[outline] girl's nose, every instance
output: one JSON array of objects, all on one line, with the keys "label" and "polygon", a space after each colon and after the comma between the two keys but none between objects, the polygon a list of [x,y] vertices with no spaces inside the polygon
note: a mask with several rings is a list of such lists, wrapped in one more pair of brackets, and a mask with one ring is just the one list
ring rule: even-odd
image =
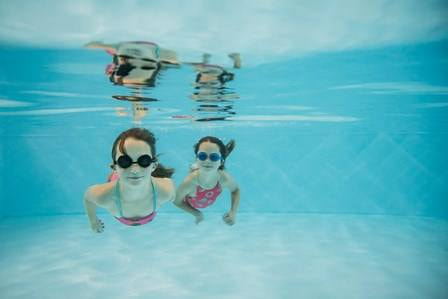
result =
[{"label": "girl's nose", "polygon": [[138,173],[140,166],[137,164],[132,164],[130,167],[131,174],[132,173]]}]

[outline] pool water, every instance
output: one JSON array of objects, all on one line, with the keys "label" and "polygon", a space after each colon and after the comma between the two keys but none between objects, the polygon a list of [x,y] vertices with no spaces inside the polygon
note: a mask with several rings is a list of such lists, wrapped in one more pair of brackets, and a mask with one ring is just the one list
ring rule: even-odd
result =
[{"label": "pool water", "polygon": [[85,217],[81,215],[34,217],[4,220],[0,227],[2,237],[1,288],[3,298],[60,298],[61,294],[68,298],[145,298],[152,296],[159,298],[406,298],[442,298],[446,297],[447,258],[446,246],[448,225],[446,221],[422,217],[408,217],[320,214],[242,213],[234,227],[224,226],[219,213],[210,213],[201,225],[195,226],[187,215],[162,214],[148,227],[125,227],[106,216],[106,231],[100,235],[93,235],[87,228]]},{"label": "pool water", "polygon": [[[2,46],[0,52],[4,60],[0,69],[0,171],[0,298],[281,298],[446,298],[448,270],[448,190],[446,186],[448,175],[448,112],[447,41],[320,54],[267,64],[250,65],[234,70],[235,76],[220,92],[207,90],[198,96],[193,85],[196,74],[189,65],[167,70],[159,76],[155,87],[139,89],[110,84],[103,71],[111,59],[106,53],[84,49],[68,50],[33,49]],[[180,183],[194,160],[192,146],[202,136],[213,135],[228,141],[234,138],[236,145],[225,166],[240,184],[241,202],[235,226],[226,226],[220,217],[230,207],[230,195],[225,191],[216,203],[204,211],[205,221],[195,226],[193,218],[169,204],[163,206],[154,221],[142,227],[125,227],[103,211],[99,216],[107,225],[103,234],[91,233],[82,205],[82,196],[88,186],[104,182],[109,174],[110,152],[113,140],[120,132],[136,125],[150,129],[157,136],[157,149],[162,163],[175,169],[174,182]],[[209,100],[220,96],[223,101]],[[128,101],[133,97],[144,101]]]}]

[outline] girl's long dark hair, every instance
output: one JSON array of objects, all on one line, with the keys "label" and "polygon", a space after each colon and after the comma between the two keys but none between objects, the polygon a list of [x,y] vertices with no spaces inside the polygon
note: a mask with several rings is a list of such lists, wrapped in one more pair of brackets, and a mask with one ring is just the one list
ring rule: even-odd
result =
[{"label": "girl's long dark hair", "polygon": [[[144,128],[132,128],[121,133],[116,139],[113,144],[111,153],[112,155],[112,159],[114,166],[116,163],[115,159],[117,151],[117,145],[121,152],[126,154],[124,143],[127,138],[132,138],[146,142],[149,145],[154,159],[157,159],[155,143],[157,142],[153,134],[148,130]],[[166,168],[161,164],[159,162],[156,168],[151,175],[155,177],[166,178],[170,178],[174,172],[174,168]]]},{"label": "girl's long dark hair", "polygon": [[213,136],[208,136],[201,138],[194,146],[194,153],[197,154],[199,149],[199,146],[204,142],[210,142],[216,144],[219,148],[220,153],[222,158],[222,162],[218,169],[222,170],[225,168],[224,164],[227,157],[228,157],[235,147],[235,142],[233,139],[229,141],[226,145],[218,138]]}]

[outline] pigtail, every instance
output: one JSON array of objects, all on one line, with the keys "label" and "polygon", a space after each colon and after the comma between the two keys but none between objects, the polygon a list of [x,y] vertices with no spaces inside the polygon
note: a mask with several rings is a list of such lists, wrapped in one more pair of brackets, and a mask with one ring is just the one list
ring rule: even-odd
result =
[{"label": "pigtail", "polygon": [[152,173],[151,175],[155,177],[162,178],[171,178],[174,172],[174,169],[172,168],[165,168],[162,164],[158,164],[156,168]]},{"label": "pigtail", "polygon": [[218,169],[223,170],[225,169],[225,161],[230,154],[233,150],[235,147],[235,140],[231,139],[224,147],[225,149],[225,154],[223,156],[221,164]]},{"label": "pigtail", "polygon": [[233,140],[231,140],[225,145],[226,151],[225,158],[227,158],[231,152],[232,152],[235,147],[235,140],[231,139]]}]

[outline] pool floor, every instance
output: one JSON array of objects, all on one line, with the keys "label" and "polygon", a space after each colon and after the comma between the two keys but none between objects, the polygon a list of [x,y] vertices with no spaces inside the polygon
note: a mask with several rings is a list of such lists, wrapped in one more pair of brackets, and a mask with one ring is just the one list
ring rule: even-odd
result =
[{"label": "pool floor", "polygon": [[107,226],[103,234],[90,233],[85,215],[3,218],[0,223],[0,298],[77,298],[233,298],[408,298],[448,298],[448,219],[416,217],[312,214],[239,214],[236,226],[230,227],[222,222],[220,213],[205,213],[205,221],[197,226],[187,214],[162,213],[151,223],[141,227],[126,227],[117,222],[109,215],[100,215]]}]

